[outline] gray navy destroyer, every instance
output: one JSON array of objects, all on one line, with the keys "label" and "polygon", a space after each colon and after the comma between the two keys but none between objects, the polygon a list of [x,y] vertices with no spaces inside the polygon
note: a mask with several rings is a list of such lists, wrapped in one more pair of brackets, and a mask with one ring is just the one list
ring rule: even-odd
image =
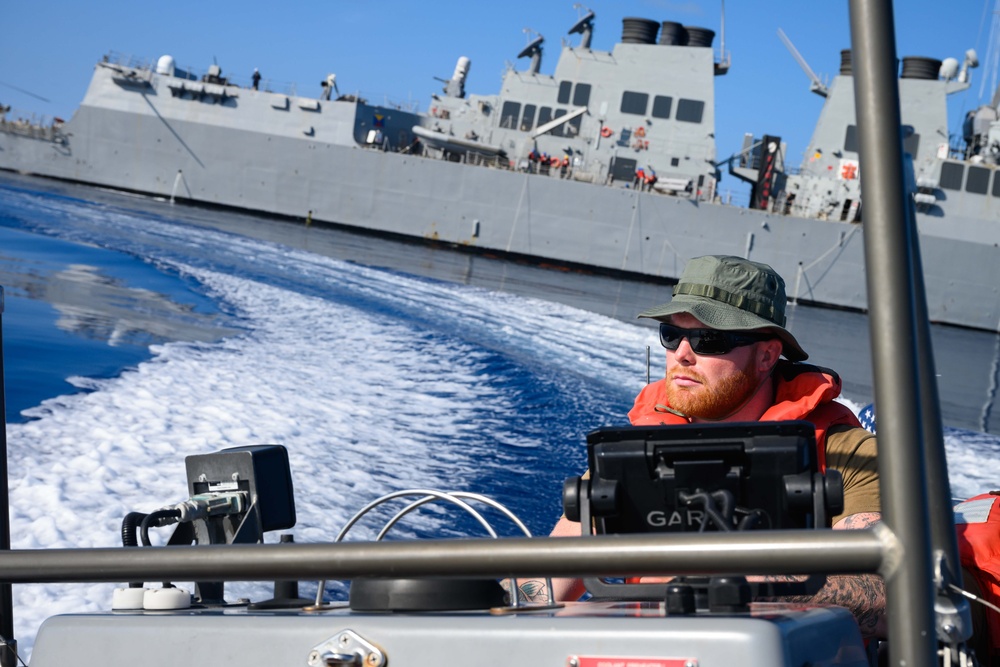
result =
[{"label": "gray navy destroyer", "polygon": [[[579,44],[563,44],[553,76],[540,73],[544,39],[539,35],[518,54],[527,69],[507,68],[499,95],[465,95],[470,60],[459,58],[453,75],[425,113],[372,104],[354,95],[339,95],[335,76],[329,76],[320,99],[232,84],[215,65],[201,76],[179,69],[170,55],[146,65],[108,56],[98,63],[82,104],[69,121],[35,124],[0,115],[0,168],[198,203],[231,207],[428,240],[541,261],[666,280],[676,280],[688,258],[708,253],[740,255],[770,264],[788,279],[793,301],[866,310],[856,128],[849,52],[829,87],[814,79],[813,90],[827,99],[802,166],[786,171],[779,136],[747,137],[742,153],[722,160],[716,153],[714,80],[729,70],[728,56],[715,57],[713,30],[639,18],[623,18],[622,38],[610,52],[590,48],[595,16],[591,11],[569,29]],[[995,104],[970,116],[963,148],[950,146],[945,96],[969,86],[968,67],[977,65],[971,51],[962,62],[904,57],[900,82],[902,114],[923,251],[931,321],[994,330],[1000,325],[1000,203],[1000,179],[995,177],[1000,134]],[[727,205],[718,194],[721,165],[753,184],[750,208]]]}]

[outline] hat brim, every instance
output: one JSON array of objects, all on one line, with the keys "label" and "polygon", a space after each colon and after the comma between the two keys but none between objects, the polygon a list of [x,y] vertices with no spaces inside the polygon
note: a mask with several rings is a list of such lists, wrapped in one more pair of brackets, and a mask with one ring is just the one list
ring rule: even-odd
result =
[{"label": "hat brim", "polygon": [[772,333],[784,343],[782,353],[789,361],[802,361],[807,359],[808,355],[802,348],[792,334],[782,327],[764,318],[736,307],[705,297],[690,295],[678,295],[671,301],[639,313],[638,318],[648,318],[665,322],[669,321],[670,316],[683,313],[691,315],[710,328],[728,331],[756,331]]}]

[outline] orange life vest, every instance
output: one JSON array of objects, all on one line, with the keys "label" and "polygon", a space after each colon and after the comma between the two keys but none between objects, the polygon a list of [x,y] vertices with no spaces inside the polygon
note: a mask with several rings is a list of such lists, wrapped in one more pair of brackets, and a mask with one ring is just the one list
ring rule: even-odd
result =
[{"label": "orange life vest", "polygon": [[[985,600],[1000,606],[1000,504],[997,490],[970,498],[954,507],[959,556],[962,567],[973,576]],[[987,611],[987,634],[992,655],[1000,654],[1000,615]],[[982,656],[984,664],[988,664],[987,656]]]},{"label": "orange life vest", "polygon": [[[820,470],[825,471],[825,441],[828,430],[834,425],[847,425],[861,427],[858,419],[848,407],[833,400],[840,395],[842,384],[840,378],[834,371],[816,366],[781,361],[775,369],[774,376],[776,383],[774,404],[760,417],[759,421],[803,420],[811,422],[816,428],[817,453]],[[667,404],[665,378],[645,386],[635,400],[634,406],[628,413],[629,421],[636,426],[683,424],[688,423],[687,419],[665,410]]]}]

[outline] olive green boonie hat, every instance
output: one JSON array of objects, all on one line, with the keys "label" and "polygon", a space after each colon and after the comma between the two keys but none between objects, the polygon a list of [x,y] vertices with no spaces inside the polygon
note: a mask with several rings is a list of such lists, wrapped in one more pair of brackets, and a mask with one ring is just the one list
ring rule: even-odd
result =
[{"label": "olive green boonie hat", "polygon": [[792,361],[806,360],[808,356],[785,326],[786,293],[783,279],[768,265],[733,256],[704,256],[690,260],[673,290],[673,297],[670,302],[644,311],[637,316],[667,322],[672,314],[688,313],[711,328],[728,331],[748,331],[772,333],[783,342],[783,356]]}]

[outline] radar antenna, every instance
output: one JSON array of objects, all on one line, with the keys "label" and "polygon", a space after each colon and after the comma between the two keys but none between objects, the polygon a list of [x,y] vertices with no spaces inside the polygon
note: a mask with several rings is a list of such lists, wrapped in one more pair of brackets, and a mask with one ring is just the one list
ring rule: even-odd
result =
[{"label": "radar antenna", "polygon": [[579,10],[584,10],[585,14],[581,16],[577,22],[569,29],[568,34],[581,34],[580,48],[589,50],[591,42],[594,24],[595,15],[593,11],[579,3],[575,3],[572,8]]},{"label": "radar antenna", "polygon": [[522,31],[528,35],[538,35],[516,56],[519,58],[531,57],[531,62],[529,69],[529,74],[537,74],[540,68],[542,53],[542,45],[544,38],[541,34],[536,32],[531,29],[526,27]]},{"label": "radar antenna", "polygon": [[810,79],[812,83],[810,90],[815,93],[825,98],[828,94],[828,88],[819,78],[811,68],[780,27],[777,31],[779,37],[788,49],[796,61]]}]

